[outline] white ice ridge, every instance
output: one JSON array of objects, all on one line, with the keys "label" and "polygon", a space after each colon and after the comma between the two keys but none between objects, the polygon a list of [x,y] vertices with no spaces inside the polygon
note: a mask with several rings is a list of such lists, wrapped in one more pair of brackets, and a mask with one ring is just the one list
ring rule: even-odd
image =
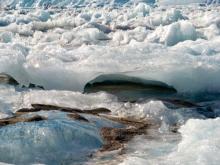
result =
[{"label": "white ice ridge", "polygon": [[193,6],[173,8],[171,7],[152,7],[144,3],[140,3],[131,7],[123,7],[111,9],[107,8],[85,8],[77,10],[64,10],[57,12],[54,10],[14,10],[9,12],[4,10],[0,12],[0,71],[8,74],[15,78],[22,85],[29,85],[30,83],[43,86],[46,89],[55,89],[79,91],[83,91],[85,84],[100,75],[105,74],[121,74],[143,78],[147,80],[151,80],[160,81],[172,86],[180,92],[197,92],[199,91],[220,92],[220,80],[219,76],[220,68],[220,50],[219,46],[220,42],[220,18],[220,7],[213,7],[211,11],[204,7],[197,7]]}]

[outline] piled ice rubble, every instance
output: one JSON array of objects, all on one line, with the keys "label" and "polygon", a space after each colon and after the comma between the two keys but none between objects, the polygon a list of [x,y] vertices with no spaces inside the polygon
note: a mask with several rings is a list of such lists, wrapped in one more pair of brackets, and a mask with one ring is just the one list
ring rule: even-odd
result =
[{"label": "piled ice rubble", "polygon": [[81,7],[89,5],[90,6],[94,6],[117,5],[123,5],[131,3],[145,2],[146,3],[155,3],[155,0],[92,0],[94,1],[88,0],[68,0],[62,1],[54,0],[56,1],[46,0],[35,0],[31,1],[27,0],[7,0],[3,2],[3,0],[1,0],[0,3],[2,6],[6,7],[6,6],[11,8],[18,7],[16,8],[33,7],[59,7],[57,8],[64,7]]},{"label": "piled ice rubble", "polygon": [[[184,107],[175,109],[168,107],[162,100],[149,100],[135,103],[121,102],[114,96],[102,92],[93,94],[82,94],[85,85],[90,81],[101,75],[112,74],[132,76],[162,82],[174,87],[180,93],[194,94],[198,92],[210,93],[215,100],[215,94],[220,92],[220,80],[219,76],[220,68],[220,23],[219,14],[220,8],[212,6],[207,7],[195,5],[173,7],[165,5],[202,3],[206,1],[191,0],[187,1],[171,1],[165,0],[157,1],[157,5],[148,5],[155,2],[150,0],[110,1],[97,0],[93,1],[88,0],[78,1],[69,0],[65,1],[50,1],[0,0],[0,7],[5,9],[0,10],[0,73],[5,73],[13,77],[21,85],[15,87],[5,84],[0,86],[0,118],[11,117],[20,108],[30,108],[32,104],[41,104],[61,106],[72,108],[87,109],[104,107],[112,110],[111,115],[141,120],[153,119],[160,124],[158,138],[151,141],[141,136],[139,140],[134,141],[131,155],[127,154],[123,160],[123,164],[172,164],[176,164],[180,162],[184,164],[218,163],[219,145],[218,135],[219,119],[202,120],[207,117],[204,113],[203,106],[195,108]],[[51,164],[55,161],[66,164],[83,161],[89,157],[91,153],[102,145],[102,140],[99,134],[100,127],[112,125],[112,123],[94,117],[91,123],[87,124],[68,119],[64,112],[39,112],[38,114],[48,117],[48,121],[42,121],[35,123],[20,123],[1,128],[0,133],[0,160],[5,162],[19,164],[41,163]],[[219,103],[216,101],[203,104],[209,106],[206,110],[213,114],[212,117],[219,117]],[[180,130],[182,139],[170,133],[170,126],[178,126],[183,125]],[[20,88],[34,84],[44,87],[46,91],[41,91],[34,89]],[[71,8],[77,6],[88,6],[83,8]],[[17,8],[17,10],[8,10],[11,8]],[[76,152],[81,157],[76,157]],[[62,11],[60,7],[65,7]]]},{"label": "piled ice rubble", "polygon": [[131,142],[131,146],[127,149],[132,151],[120,165],[130,165],[134,164],[138,165],[151,164],[157,164],[161,165],[165,164],[170,165],[187,164],[191,165],[195,164],[199,164],[210,165],[208,164],[217,165],[219,160],[218,154],[220,154],[219,145],[220,143],[218,138],[219,134],[219,118],[216,119],[203,120],[193,119],[189,120],[184,126],[182,126],[180,130],[182,138],[181,142],[175,147],[178,137],[171,135],[164,135],[161,137],[163,142],[157,140],[153,140],[145,139],[144,137],[140,137],[135,139]]},{"label": "piled ice rubble", "polygon": [[119,6],[123,5],[136,4],[140,2],[143,2],[149,4],[168,5],[178,5],[197,4],[206,4],[208,5],[217,4],[220,2],[217,0],[183,0],[185,1],[179,0],[92,0],[94,1],[88,0],[67,0],[63,1],[53,0],[55,1],[47,0],[35,0],[31,1],[27,0],[1,0],[0,3],[1,7],[18,8],[27,8],[46,7],[44,8],[52,7],[61,8],[70,7],[74,7],[97,6]]},{"label": "piled ice rubble", "polygon": [[[219,139],[217,138],[219,135],[219,130],[220,118],[215,118],[217,119],[201,120],[189,120],[185,125],[181,127],[180,131],[182,135],[182,140],[178,145],[177,152],[171,154],[169,159],[176,163],[177,165],[177,162],[184,162],[187,164],[211,164],[215,165],[219,161],[219,157],[215,155],[219,155],[220,153],[219,147],[220,143]],[[192,153],[197,153],[195,154]]]},{"label": "piled ice rubble", "polygon": [[[216,7],[211,10],[206,10],[206,7],[197,7],[193,6],[173,8],[159,7],[152,7],[144,3],[140,3],[131,7],[113,8],[88,8],[65,10],[24,10],[2,11],[0,14],[0,20],[1,24],[0,31],[0,62],[1,60],[0,72],[4,72],[15,78],[21,85],[36,84],[42,86],[47,89],[60,89],[82,91],[86,83],[98,76],[102,74],[122,74],[144,78],[150,80],[157,80],[173,86],[179,91],[187,92],[208,91],[213,91],[218,92],[220,79],[218,78],[219,66],[219,26],[219,8]],[[212,79],[212,82],[207,80]]]}]

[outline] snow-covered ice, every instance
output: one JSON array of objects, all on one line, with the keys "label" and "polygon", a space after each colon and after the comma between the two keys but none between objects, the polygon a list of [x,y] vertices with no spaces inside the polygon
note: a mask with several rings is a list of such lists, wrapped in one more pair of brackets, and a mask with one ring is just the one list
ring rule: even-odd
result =
[{"label": "snow-covered ice", "polygon": [[214,119],[204,120],[195,119],[191,119],[184,125],[179,130],[181,134],[182,138],[171,135],[157,135],[164,140],[161,141],[159,140],[149,140],[144,137],[140,137],[135,139],[131,143],[131,148],[128,148],[131,152],[127,157],[120,165],[130,165],[134,164],[139,165],[147,164],[170,165],[175,165],[186,164],[191,165],[196,164],[213,165],[217,165],[219,161],[219,156],[220,152],[219,147],[220,144],[218,136],[219,136],[219,118]]},{"label": "snow-covered ice", "polygon": [[[126,165],[132,164],[177,164],[190,164],[218,165],[220,153],[219,129],[220,105],[219,101],[220,91],[220,9],[218,0],[97,0],[67,0],[63,1],[55,0],[0,0],[0,73],[6,73],[19,82],[19,86],[0,84],[0,119],[10,117],[20,108],[30,108],[32,104],[44,104],[83,109],[106,108],[111,110],[112,116],[133,118],[139,120],[145,120],[152,119],[162,126],[157,130],[152,130],[148,135],[138,136],[127,144],[125,154],[121,156],[115,156],[114,161],[110,160],[106,163]],[[85,125],[79,122],[68,120],[64,113],[54,112],[39,112],[42,116],[48,116],[50,120],[37,123],[22,123],[0,128],[0,161],[5,163],[20,164],[41,163],[45,164],[83,162],[88,158],[88,154],[95,152],[103,143],[99,133],[100,127],[114,124],[108,121],[101,121],[97,118],[93,118],[94,123]],[[103,92],[87,94],[83,92],[86,84],[96,79],[101,75],[119,75],[130,76],[156,82],[162,82],[176,89],[179,95],[194,101],[198,101],[202,108],[184,107],[172,108],[159,99],[152,99],[134,103],[122,102],[116,96]],[[213,119],[206,119],[210,116],[205,114],[203,107],[207,107],[207,111],[211,111]],[[180,126],[179,133],[174,133],[169,130],[174,126]],[[45,88],[45,90],[27,88],[32,84]],[[92,157],[90,163],[102,164],[103,160],[97,160]],[[202,97],[204,102],[199,102],[198,97]],[[75,153],[79,153],[80,157],[74,157]]]},{"label": "snow-covered ice", "polygon": [[102,74],[124,74],[144,78],[148,80],[155,80],[160,81],[172,86],[181,92],[190,92],[219,91],[220,80],[218,74],[220,69],[219,64],[219,44],[220,40],[219,35],[219,7],[214,7],[209,10],[200,7],[190,6],[186,8],[182,7],[167,9],[157,8],[141,3],[134,7],[108,8],[83,8],[79,11],[72,9],[56,12],[56,9],[46,11],[39,9],[32,9],[29,11],[21,10],[2,11],[0,19],[2,22],[0,38],[0,47],[1,51],[0,58],[1,64],[0,71],[8,74],[12,76],[23,85],[27,85],[30,83],[40,85],[47,89],[58,89],[78,91],[82,91],[86,83]]}]

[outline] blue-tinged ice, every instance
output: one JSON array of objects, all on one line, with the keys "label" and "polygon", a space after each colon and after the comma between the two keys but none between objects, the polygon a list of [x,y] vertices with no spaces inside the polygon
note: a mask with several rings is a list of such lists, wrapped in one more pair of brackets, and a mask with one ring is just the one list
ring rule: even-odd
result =
[{"label": "blue-tinged ice", "polygon": [[17,164],[31,164],[35,163],[52,164],[50,165],[59,164],[68,164],[73,163],[77,164],[84,161],[88,159],[89,155],[97,149],[102,145],[102,141],[97,128],[95,126],[75,121],[55,120],[49,120],[36,123],[19,123],[15,125],[11,125],[0,129],[0,162],[3,162]]}]

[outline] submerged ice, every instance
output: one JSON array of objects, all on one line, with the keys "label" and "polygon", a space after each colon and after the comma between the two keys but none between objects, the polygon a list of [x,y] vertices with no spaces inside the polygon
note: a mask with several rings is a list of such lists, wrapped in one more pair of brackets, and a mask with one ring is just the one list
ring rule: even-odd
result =
[{"label": "submerged ice", "polygon": [[[35,163],[52,164],[59,164],[61,163],[68,164],[73,162],[78,163],[84,161],[88,158],[88,154],[100,147],[102,143],[101,139],[98,135],[97,130],[91,126],[86,126],[79,123],[73,123],[65,121],[59,120],[53,120],[51,121],[35,123],[20,123],[13,126],[9,126],[4,128],[1,128],[0,133],[1,138],[0,143],[1,143],[0,152],[0,160],[4,162],[16,164],[31,164]],[[75,156],[77,153],[77,157]]]}]

